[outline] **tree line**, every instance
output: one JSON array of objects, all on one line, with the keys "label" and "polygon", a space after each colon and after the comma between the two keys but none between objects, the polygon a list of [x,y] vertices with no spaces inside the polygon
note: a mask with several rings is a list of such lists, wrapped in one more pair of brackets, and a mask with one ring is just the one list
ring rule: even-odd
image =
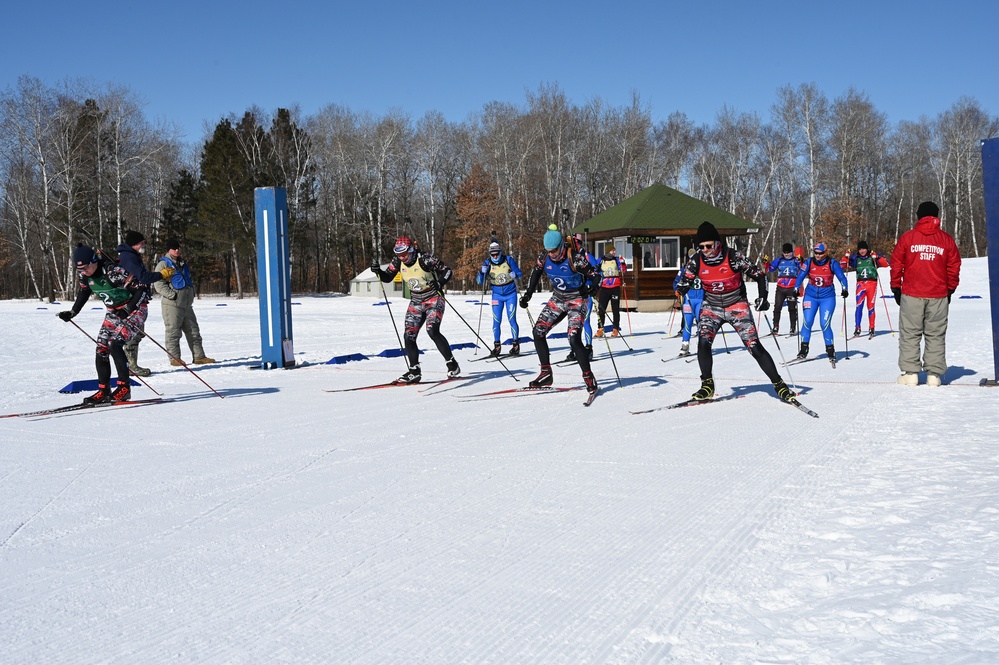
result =
[{"label": "tree line", "polygon": [[241,295],[256,291],[254,187],[277,186],[287,189],[293,290],[297,292],[347,292],[350,280],[375,258],[387,262],[394,238],[405,233],[453,266],[462,285],[469,285],[493,235],[526,266],[539,251],[541,235],[550,223],[576,225],[654,183],[663,183],[764,227],[744,246],[751,257],[773,256],[784,241],[806,246],[823,240],[836,251],[852,249],[861,238],[886,253],[910,224],[919,201],[937,200],[945,224],[966,257],[986,252],[980,141],[999,135],[999,121],[971,98],[961,98],[937,116],[890,125],[865,94],[852,89],[831,100],[813,84],[780,87],[767,117],[723,107],[711,125],[697,125],[680,111],[658,120],[636,93],[628,104],[614,108],[598,98],[574,104],[557,85],[541,85],[520,104],[492,101],[465,121],[453,122],[432,111],[415,121],[398,109],[380,117],[332,104],[307,117],[295,106],[268,112],[256,107],[220,119],[200,146],[185,146],[171,129],[148,122],[137,95],[125,87],[74,82],[51,86],[24,76],[0,96],[0,297],[69,298],[76,287],[71,252],[79,241],[111,253],[129,228],[145,233],[153,260],[169,237],[182,239],[200,291]]}]

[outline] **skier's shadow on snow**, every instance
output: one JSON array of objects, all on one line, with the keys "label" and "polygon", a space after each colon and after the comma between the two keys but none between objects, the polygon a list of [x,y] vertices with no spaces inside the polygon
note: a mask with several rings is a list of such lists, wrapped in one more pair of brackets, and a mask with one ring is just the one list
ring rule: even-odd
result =
[{"label": "skier's shadow on snow", "polygon": [[[732,387],[731,392],[733,396],[743,396],[756,393],[761,393],[773,398],[779,400],[776,395],[772,384],[757,384],[751,385],[736,386]],[[798,395],[804,395],[810,392],[812,389],[806,386],[798,385],[795,391]]]},{"label": "skier's shadow on snow", "polygon": [[280,389],[271,387],[266,388],[218,389],[218,394],[209,390],[201,392],[176,396],[168,396],[168,399],[173,402],[184,402],[205,399],[219,399],[220,394],[224,398],[234,398],[249,397],[277,393]]}]

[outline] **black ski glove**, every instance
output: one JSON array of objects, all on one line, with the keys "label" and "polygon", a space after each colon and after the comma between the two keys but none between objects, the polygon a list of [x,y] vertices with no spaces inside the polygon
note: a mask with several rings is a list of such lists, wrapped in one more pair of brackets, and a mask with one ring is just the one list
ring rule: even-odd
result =
[{"label": "black ski glove", "polygon": [[902,288],[896,287],[891,289],[893,294],[894,299],[897,305],[901,306],[901,298],[902,294],[901,289]]},{"label": "black ski glove", "polygon": [[841,297],[845,299],[847,298],[849,294],[848,289],[844,287],[841,292]]},{"label": "black ski glove", "polygon": [[60,311],[62,312],[57,313],[57,316],[64,321],[67,322],[74,318],[75,314],[72,310]]},{"label": "black ski glove", "polygon": [[949,291],[948,292],[947,299],[949,304],[951,303],[951,299],[954,292],[953,290]]},{"label": "black ski glove", "polygon": [[754,303],[757,311],[765,311],[769,310],[770,304],[768,300],[764,297],[765,298],[757,298]]},{"label": "black ski glove", "polygon": [[521,308],[527,309],[529,305],[530,300],[533,294],[528,293],[524,293],[520,299],[519,303]]}]

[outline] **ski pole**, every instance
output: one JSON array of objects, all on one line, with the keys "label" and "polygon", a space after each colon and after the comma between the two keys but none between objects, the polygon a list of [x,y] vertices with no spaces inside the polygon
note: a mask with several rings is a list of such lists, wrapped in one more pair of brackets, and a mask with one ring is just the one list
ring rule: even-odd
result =
[{"label": "ski pole", "polygon": [[[379,282],[385,303],[389,312],[393,329],[397,336],[397,340],[399,341],[399,346],[404,358],[406,357],[404,345],[394,320],[391,308],[387,294],[384,288],[384,284],[381,280],[380,275],[375,276],[379,278]],[[408,359],[406,361],[408,370]]]},{"label": "ski pole", "polygon": [[[440,296],[458,317],[469,329],[485,347],[485,343],[467,321],[450,302],[442,292]],[[496,359],[510,375],[515,381],[519,382],[519,380],[498,356]]]},{"label": "ski pole", "polygon": [[622,294],[624,299],[626,316],[628,321],[629,331],[629,335],[633,335],[632,325],[630,319],[630,308],[629,308],[626,290],[626,285],[622,277]]},{"label": "ski pole", "polygon": [[674,302],[674,306],[671,310],[671,314],[669,322],[667,334],[667,338],[672,337],[672,327],[675,316],[677,310]]},{"label": "ski pole", "polygon": [[[484,298],[487,287],[488,286],[485,277],[483,279],[483,285],[482,294],[480,295],[479,310],[479,314],[478,321],[476,329],[476,337],[479,337],[479,332],[481,328],[482,311],[483,305],[482,301]],[[476,346],[475,354],[474,352],[473,355],[477,355],[478,348],[480,347]]]},{"label": "ski pole", "polygon": [[843,296],[843,321],[845,344],[845,354],[844,359],[849,359],[849,338],[848,334],[846,314],[847,302],[847,297]]},{"label": "ski pole", "polygon": [[607,337],[604,337],[607,348],[608,354],[612,362],[612,365],[619,384],[619,386],[623,387],[623,383],[619,374],[609,340]]},{"label": "ski pole", "polygon": [[885,301],[885,297],[881,283],[880,279],[880,275],[878,275],[878,286],[881,293],[881,299],[885,309],[887,319],[889,324],[889,328],[893,336],[895,331],[894,331],[891,320],[888,307]]},{"label": "ski pole", "polygon": [[172,354],[161,344],[156,340],[143,331],[142,336],[143,336],[150,340],[165,352],[170,358],[178,361],[186,369],[207,387],[219,397],[224,399],[224,396],[222,395],[206,382],[205,382],[203,378],[191,369],[182,359],[177,357]]},{"label": "ski pole", "polygon": [[[134,377],[158,396],[162,396],[162,394],[154,389],[129,367],[129,372],[130,376]],[[71,323],[96,345],[97,345],[97,341],[74,321],[70,320]]]},{"label": "ski pole", "polygon": [[725,350],[727,354],[731,353],[727,340],[727,336],[723,326],[723,324],[720,328],[725,346]]},{"label": "ski pole", "polygon": [[785,370],[787,371],[788,377],[791,381],[791,383],[795,390],[798,393],[798,389],[794,381],[790,370],[787,364],[787,362],[777,339],[777,335],[773,334],[774,329],[768,317],[765,313],[763,317],[767,323],[778,349]]}]

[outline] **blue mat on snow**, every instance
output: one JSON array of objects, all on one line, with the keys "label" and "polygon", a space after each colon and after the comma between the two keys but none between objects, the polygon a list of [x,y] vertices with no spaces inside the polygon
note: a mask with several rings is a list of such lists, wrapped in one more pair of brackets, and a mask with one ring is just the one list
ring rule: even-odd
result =
[{"label": "blue mat on snow", "polygon": [[326,364],[344,364],[353,361],[359,361],[368,359],[368,356],[358,353],[332,357]]},{"label": "blue mat on snow", "polygon": [[[74,381],[58,391],[61,393],[76,393],[86,391],[96,391],[98,387],[98,379],[92,379],[90,380]],[[141,386],[134,378],[130,378],[130,386]]]}]

